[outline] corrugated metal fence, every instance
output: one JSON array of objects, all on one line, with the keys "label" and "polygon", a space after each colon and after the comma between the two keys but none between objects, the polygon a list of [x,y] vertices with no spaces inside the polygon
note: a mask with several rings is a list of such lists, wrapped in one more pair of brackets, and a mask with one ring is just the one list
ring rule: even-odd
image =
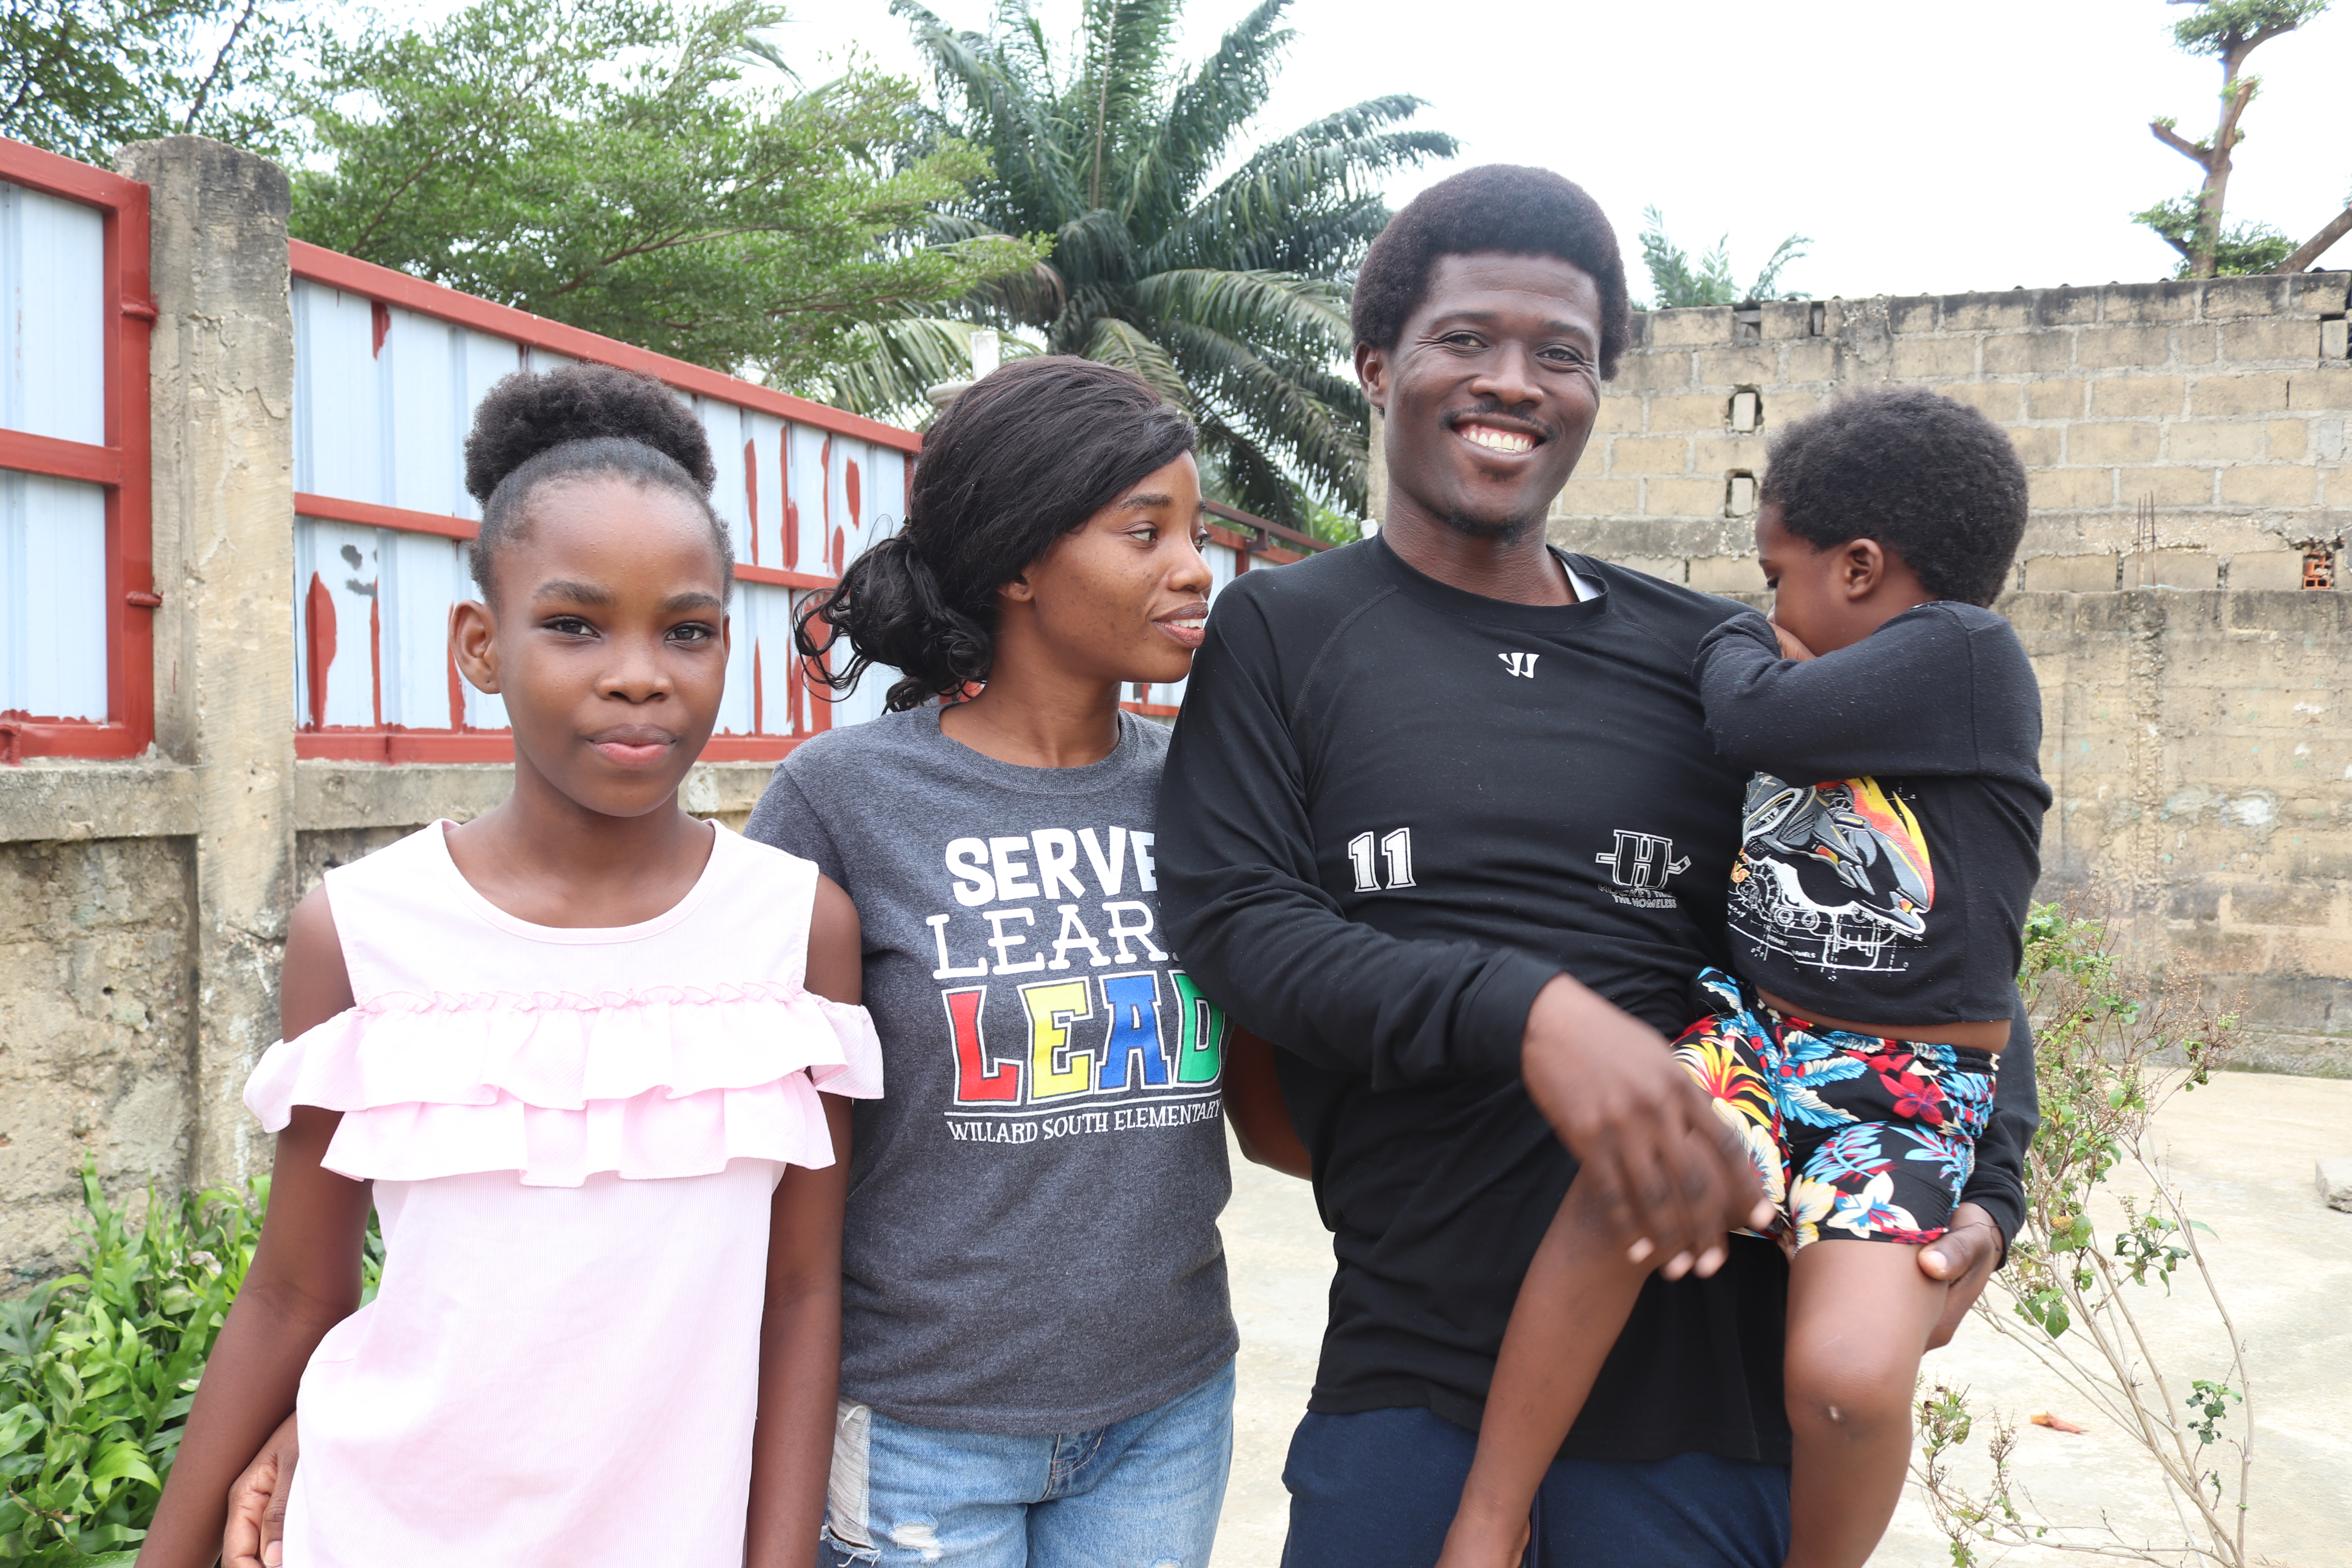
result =
[{"label": "corrugated metal fence", "polygon": [[[461,679],[447,647],[450,607],[473,593],[463,556],[480,513],[462,485],[462,443],[478,401],[503,374],[586,360],[655,374],[694,408],[709,431],[720,472],[714,498],[740,555],[729,684],[710,760],[778,758],[799,738],[879,712],[887,670],[839,699],[804,679],[790,642],[795,611],[898,523],[919,436],[295,241],[289,247],[295,361],[293,488],[297,755],[384,763],[500,761],[511,756],[501,703]],[[135,756],[152,734],[147,473],[147,195],[138,183],[0,139],[0,755]],[[1321,544],[1245,514],[1212,506],[1208,557],[1219,588],[1257,559],[1287,562]],[[1135,687],[1128,705],[1145,713],[1172,714],[1182,686]]]},{"label": "corrugated metal fence", "polygon": [[297,242],[291,247],[295,363],[294,437],[299,755],[352,760],[476,761],[509,755],[499,699],[475,690],[457,676],[446,637],[451,605],[473,592],[462,554],[480,513],[462,485],[462,443],[477,403],[503,374],[583,361],[618,364],[658,375],[694,408],[709,431],[720,473],[714,498],[740,556],[727,694],[710,758],[778,757],[793,739],[877,712],[883,682],[873,679],[836,702],[802,679],[791,646],[792,616],[811,592],[829,587],[849,563],[897,526],[919,437]]},{"label": "corrugated metal fence", "polygon": [[0,142],[0,761],[50,754],[135,756],[152,737],[152,605],[149,572],[147,327],[155,315],[149,300],[147,189],[134,181],[13,142]]}]

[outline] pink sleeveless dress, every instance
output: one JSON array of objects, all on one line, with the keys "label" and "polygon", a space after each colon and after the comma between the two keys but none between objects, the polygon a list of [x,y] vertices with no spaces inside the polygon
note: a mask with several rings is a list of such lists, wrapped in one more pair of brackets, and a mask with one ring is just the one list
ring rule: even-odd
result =
[{"label": "pink sleeveless dress", "polygon": [[871,1099],[882,1090],[879,1047],[866,1012],[811,995],[802,983],[817,872],[814,864],[719,829],[706,871],[677,906],[648,922],[609,930],[542,928],[506,915],[463,879],[438,823],[325,877],[357,1006],[268,1051],[247,1083],[246,1102],[273,1132],[302,1104],[343,1112],[324,1164],[373,1188],[387,1254],[379,1294],[320,1343],[300,1384],[301,1456],[289,1504],[287,1568],[413,1568],[426,1563],[740,1568],[743,1545],[772,1196],[786,1163],[821,1169],[835,1157],[816,1091]]}]

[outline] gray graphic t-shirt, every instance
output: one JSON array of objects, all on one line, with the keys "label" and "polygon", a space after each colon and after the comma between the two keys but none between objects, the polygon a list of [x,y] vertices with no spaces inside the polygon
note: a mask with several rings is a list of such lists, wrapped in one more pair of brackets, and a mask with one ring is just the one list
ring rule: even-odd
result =
[{"label": "gray graphic t-shirt", "polygon": [[815,861],[856,902],[863,927],[865,995],[884,1047],[886,1098],[857,1103],[844,1251],[843,1394],[918,1426],[1022,1435],[1080,1432],[1150,1410],[1212,1375],[1237,1348],[1216,1219],[1231,1192],[1219,1086],[1226,1023],[1163,945],[1152,851],[1154,803],[1168,731],[1124,713],[1116,751],[1086,768],[1028,768],[992,760],[941,734],[939,709],[927,708],[818,735],[786,757],[751,816],[747,836]]}]

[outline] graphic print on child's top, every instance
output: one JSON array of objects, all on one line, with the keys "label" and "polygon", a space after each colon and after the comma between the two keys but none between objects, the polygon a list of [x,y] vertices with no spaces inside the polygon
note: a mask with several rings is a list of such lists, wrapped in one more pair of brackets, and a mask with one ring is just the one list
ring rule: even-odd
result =
[{"label": "graphic print on child's top", "polygon": [[[819,1525],[835,1373],[848,1097],[881,1093],[880,1049],[860,999],[856,910],[814,865],[687,815],[678,790],[715,724],[725,681],[730,551],[708,498],[715,469],[700,421],[661,384],[603,366],[508,376],[482,400],[467,448],[468,487],[484,507],[470,561],[482,596],[452,611],[450,658],[464,679],[505,699],[516,758],[510,795],[467,824],[436,821],[348,865],[331,866],[290,916],[281,973],[281,1034],[247,1080],[246,1102],[278,1142],[258,1248],[213,1352],[141,1561],[150,1568],[206,1568],[219,1554],[302,1568],[394,1568],[464,1560],[525,1568],[810,1568]],[[384,1238],[380,1289],[361,1302],[361,1252],[372,1205]],[[283,1542],[269,1542],[272,1499],[283,1501]],[[238,1469],[236,1532],[221,1527]]]},{"label": "graphic print on child's top", "polygon": [[1738,978],[1710,968],[1699,975],[1699,987],[1716,1009],[1676,1038],[1675,1051],[1749,1152],[1767,1198],[1781,1212],[1771,1235],[1789,1255],[1824,1237],[1927,1244],[1943,1236],[1974,1165],[1975,1145],[1990,1115],[1998,1069],[1998,1055],[1965,1047],[1898,1040],[1816,1026],[1769,1006]]}]

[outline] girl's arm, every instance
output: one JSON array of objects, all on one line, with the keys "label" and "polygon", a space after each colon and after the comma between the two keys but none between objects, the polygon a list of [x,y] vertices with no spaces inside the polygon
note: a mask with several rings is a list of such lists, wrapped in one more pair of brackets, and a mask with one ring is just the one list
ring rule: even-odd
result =
[{"label": "girl's arm", "polygon": [[[788,1165],[772,1199],[745,1557],[746,1568],[814,1568],[833,1448],[840,1355],[840,1261],[844,1204],[851,1151],[849,1102],[828,1094],[822,1097],[835,1152],[834,1163],[819,1171]],[[809,992],[853,1006],[862,999],[861,936],[856,910],[837,884],[820,877],[814,902],[805,981]]]},{"label": "girl's arm", "polygon": [[[360,1303],[362,1244],[372,1189],[325,1170],[320,1163],[340,1122],[340,1113],[298,1105],[278,1140],[268,1207],[253,1264],[216,1342],[195,1398],[185,1434],[138,1560],[139,1568],[208,1568],[220,1552],[229,1488],[294,1405],[299,1380],[319,1341]],[[316,889],[299,903],[289,925],[281,984],[281,1033],[290,1039],[354,1005],[351,985],[328,900]]]},{"label": "girl's arm", "polygon": [[1271,1044],[1234,1024],[1229,1029],[1225,1048],[1223,1088],[1225,1112],[1242,1152],[1249,1161],[1302,1179],[1311,1179],[1311,1160],[1290,1119],[1276,1074]]}]

